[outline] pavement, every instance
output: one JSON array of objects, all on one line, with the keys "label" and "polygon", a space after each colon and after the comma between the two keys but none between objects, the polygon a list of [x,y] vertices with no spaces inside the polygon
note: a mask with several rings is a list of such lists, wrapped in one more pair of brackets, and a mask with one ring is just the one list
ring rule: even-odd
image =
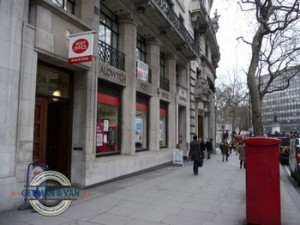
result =
[{"label": "pavement", "polygon": [[[221,154],[218,149],[216,154],[211,156],[211,160],[205,160],[203,167],[199,169],[199,175],[193,175],[192,162],[184,162],[184,166],[170,166],[94,187],[81,191],[81,195],[78,200],[74,200],[69,208],[60,215],[52,217],[44,216],[30,209],[0,212],[0,225],[7,225],[129,225],[246,225],[245,169],[240,169],[238,156],[232,153],[227,163],[221,160]],[[281,206],[281,225],[300,225],[300,196],[297,189],[295,189],[288,178],[286,168],[281,165],[280,172]]]}]

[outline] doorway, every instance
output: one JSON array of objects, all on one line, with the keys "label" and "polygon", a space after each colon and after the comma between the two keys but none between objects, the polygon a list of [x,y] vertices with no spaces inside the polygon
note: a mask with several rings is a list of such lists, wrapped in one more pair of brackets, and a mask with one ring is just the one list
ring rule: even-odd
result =
[{"label": "doorway", "polygon": [[69,178],[70,178],[71,152],[71,111],[70,102],[66,100],[53,99],[45,97],[37,96],[36,99],[35,109],[34,140],[33,161],[38,162],[46,163],[50,170],[54,170],[60,172]]},{"label": "doorway", "polygon": [[203,121],[203,117],[202,115],[198,115],[198,137],[202,139],[204,139],[204,132],[203,125],[204,125]]},{"label": "doorway", "polygon": [[186,131],[187,127],[186,111],[186,107],[179,105],[178,110],[178,134],[179,148],[182,150],[187,151],[187,133]]}]

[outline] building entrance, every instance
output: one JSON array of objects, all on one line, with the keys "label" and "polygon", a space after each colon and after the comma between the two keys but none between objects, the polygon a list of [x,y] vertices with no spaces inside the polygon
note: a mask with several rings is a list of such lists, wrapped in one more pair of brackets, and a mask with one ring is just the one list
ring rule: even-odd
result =
[{"label": "building entrance", "polygon": [[186,129],[187,131],[186,114],[186,107],[180,106],[179,104],[178,113],[178,136],[179,148],[182,150],[187,151],[187,134]]},{"label": "building entrance", "polygon": [[72,83],[70,79],[70,74],[66,72],[42,65],[39,64],[37,74],[36,99],[35,104],[34,136],[33,162],[39,162],[46,163],[50,170],[54,170],[62,173],[70,179],[71,157],[72,129],[72,106],[71,102],[72,96]]},{"label": "building entrance", "polygon": [[198,115],[198,137],[204,139],[204,128],[203,130],[204,124],[203,117],[202,115]]},{"label": "building entrance", "polygon": [[70,118],[72,118],[70,115],[70,103],[67,101],[52,101],[45,97],[36,97],[35,116],[34,142],[33,161],[46,163],[48,165],[50,170],[54,170],[62,173],[68,177],[70,177],[71,147],[71,129],[70,125],[71,123]]}]

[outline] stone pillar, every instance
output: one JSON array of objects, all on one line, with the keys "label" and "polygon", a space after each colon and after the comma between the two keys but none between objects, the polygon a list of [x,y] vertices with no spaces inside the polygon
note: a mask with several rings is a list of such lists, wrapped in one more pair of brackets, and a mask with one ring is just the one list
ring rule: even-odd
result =
[{"label": "stone pillar", "polygon": [[170,84],[170,89],[169,91],[171,96],[176,93],[176,56],[174,54],[170,54],[167,56],[166,65],[166,74],[169,80]]},{"label": "stone pillar", "polygon": [[[149,104],[151,105],[150,109],[149,128],[149,139],[150,141],[149,146],[149,150],[158,150],[160,149],[159,144],[159,136],[160,134],[159,129],[160,113],[160,101],[158,95],[154,95],[154,96],[150,98],[150,100]],[[152,84],[155,89],[159,88],[159,81],[160,69],[159,65],[160,65],[159,61],[160,57],[160,43],[156,38],[152,38],[147,40],[147,50],[146,48],[147,56],[147,62],[151,71],[152,80]]]},{"label": "stone pillar", "polygon": [[210,110],[210,121],[211,131],[210,134],[212,135],[208,137],[213,139],[212,146],[213,144],[212,152],[215,153],[216,153],[215,144],[216,146],[216,120],[215,103],[213,93],[211,93],[211,99],[209,108]]},{"label": "stone pillar", "polygon": [[[87,169],[89,165],[93,165],[96,157],[96,113],[97,105],[98,77],[99,70],[98,51],[96,51],[98,44],[98,39],[94,37],[94,58],[88,71],[78,71],[74,72],[74,90],[75,88],[73,99],[73,130],[72,135],[73,145],[71,157],[71,182],[81,187],[85,187],[88,174]],[[90,13],[92,12],[100,7],[100,2],[83,1],[80,8],[81,12],[81,19],[95,29],[98,34],[99,18],[99,14]],[[74,150],[75,147],[83,150]]]},{"label": "stone pillar", "polygon": [[[172,149],[176,148],[176,142],[177,138],[176,136],[178,132],[177,130],[178,128],[178,121],[176,121],[176,115],[178,112],[178,106],[176,102],[175,101],[176,98],[171,98],[173,100],[169,103],[168,114],[168,148]],[[174,96],[176,97],[176,60],[175,55],[171,54],[169,54],[167,59],[166,66],[166,73],[168,77],[170,84],[170,96]]]},{"label": "stone pillar", "polygon": [[197,101],[195,97],[195,84],[197,77],[197,71],[196,62],[194,61],[189,64],[189,73],[190,77],[189,82],[188,88],[189,86],[188,94],[189,98],[189,102],[190,106],[189,105],[190,117],[190,130],[189,141],[191,141],[194,134],[197,134],[197,117],[198,113],[196,113],[197,109]]},{"label": "stone pillar", "polygon": [[[14,34],[22,37],[21,42],[13,45],[10,47],[21,46],[13,51],[11,49],[11,54],[15,54],[15,58],[21,60],[16,63],[17,66],[10,67],[11,63],[6,64],[7,68],[5,73],[10,72],[10,79],[3,80],[4,85],[7,81],[7,84],[11,85],[10,88],[14,87],[17,88],[14,95],[8,95],[7,98],[6,104],[2,104],[3,107],[12,112],[6,115],[5,123],[2,124],[3,129],[6,129],[5,135],[1,136],[5,139],[1,140],[1,146],[6,146],[5,151],[1,151],[0,155],[2,159],[5,159],[2,165],[1,170],[6,177],[11,176],[15,173],[17,183],[25,180],[26,176],[25,176],[28,164],[32,162],[33,137],[34,129],[33,125],[34,121],[35,102],[37,54],[34,50],[34,43],[33,39],[35,30],[29,25],[23,22],[22,30],[17,30]],[[13,147],[9,145],[14,142],[14,127],[16,130],[16,136],[17,144],[16,155],[14,154]],[[16,159],[16,172],[14,169],[14,159]],[[15,107],[14,104],[7,105],[7,103],[15,103]],[[10,92],[2,92],[6,94]]]},{"label": "stone pillar", "polygon": [[[188,65],[184,65],[182,66],[177,67],[178,71],[177,72],[178,76],[177,77],[178,79],[177,84],[180,86],[177,86],[177,92],[176,97],[177,95],[178,115],[178,119],[175,121],[178,121],[178,134],[175,138],[179,138],[180,134],[183,138],[181,143],[180,144],[178,139],[177,142],[178,143],[181,150],[187,150],[187,144],[190,139],[189,136],[190,119],[189,104],[189,99],[188,80],[189,76],[188,74],[189,68],[188,70]],[[185,96],[186,100],[185,101],[181,100],[180,101],[180,96]]]},{"label": "stone pillar", "polygon": [[135,125],[136,103],[136,51],[136,44],[137,30],[136,25],[134,19],[131,15],[120,17],[120,37],[123,37],[120,41],[120,51],[124,53],[126,57],[125,62],[125,71],[128,75],[127,84],[123,91],[122,100],[122,122],[123,130],[121,140],[122,145],[121,150],[121,154],[126,154],[135,155]]}]

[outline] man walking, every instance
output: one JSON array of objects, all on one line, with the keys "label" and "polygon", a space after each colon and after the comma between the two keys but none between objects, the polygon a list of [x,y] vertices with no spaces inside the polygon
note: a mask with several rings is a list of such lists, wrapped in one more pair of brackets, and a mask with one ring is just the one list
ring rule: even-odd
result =
[{"label": "man walking", "polygon": [[197,175],[198,175],[198,169],[199,165],[202,161],[203,164],[203,155],[200,148],[200,143],[201,142],[197,141],[197,135],[194,135],[193,137],[193,141],[190,142],[190,147],[189,156],[192,161],[194,161],[193,168],[194,174]]},{"label": "man walking", "polygon": [[205,145],[206,145],[207,155],[207,159],[210,159],[210,155],[212,150],[212,139],[208,139]]}]

